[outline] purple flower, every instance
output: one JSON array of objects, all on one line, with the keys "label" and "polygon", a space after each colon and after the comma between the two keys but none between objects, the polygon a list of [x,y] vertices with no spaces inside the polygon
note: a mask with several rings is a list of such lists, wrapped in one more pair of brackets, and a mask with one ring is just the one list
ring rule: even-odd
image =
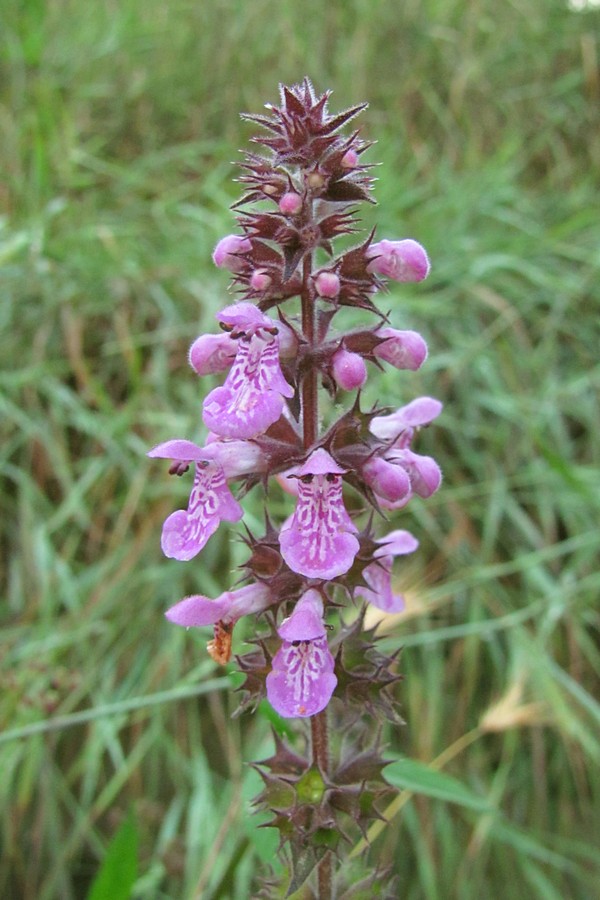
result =
[{"label": "purple flower", "polygon": [[[431,496],[440,486],[442,478],[441,470],[433,458],[414,453],[409,447],[418,428],[429,423],[438,416],[442,408],[442,404],[433,398],[420,397],[390,415],[375,417],[370,424],[370,430],[378,439],[391,441],[389,446],[383,450],[380,457],[368,461],[362,471],[363,476],[378,496],[379,504],[387,510],[402,508],[415,493],[424,498]],[[403,496],[400,488],[394,497],[396,480],[399,488],[401,479],[407,477],[409,481],[409,490]],[[395,469],[397,474],[395,482],[392,474]],[[401,477],[399,471],[404,473]]]},{"label": "purple flower", "polygon": [[403,595],[394,594],[391,584],[391,575],[394,556],[407,554],[415,551],[418,546],[418,540],[406,530],[396,530],[376,542],[382,546],[373,553],[374,561],[363,569],[363,576],[367,586],[358,586],[354,591],[354,596],[359,597],[385,612],[394,613],[402,611],[406,605]]},{"label": "purple flower", "polygon": [[367,249],[367,254],[371,261],[367,268],[370,272],[382,275],[399,282],[418,282],[426,278],[429,272],[430,266],[426,251],[419,243],[411,239],[405,239],[398,241],[383,240],[370,245]]},{"label": "purple flower", "polygon": [[234,273],[238,273],[244,269],[244,261],[240,254],[246,253],[252,250],[252,245],[249,239],[239,235],[232,234],[224,237],[217,243],[212,256],[214,264],[218,267],[227,269]]},{"label": "purple flower", "polygon": [[363,465],[361,472],[363,477],[366,482],[378,496],[393,504],[408,500],[411,492],[411,484],[409,476],[402,467],[380,456],[374,456]]},{"label": "purple flower", "polygon": [[240,302],[223,310],[217,317],[220,321],[233,329],[238,342],[236,357],[224,384],[210,392],[203,404],[203,419],[209,429],[222,437],[239,438],[251,438],[263,432],[280,417],[283,407],[283,398],[293,396],[294,390],[286,381],[281,371],[279,357],[278,325],[258,310],[253,304]]},{"label": "purple flower", "polygon": [[359,547],[359,542],[352,532],[357,531],[344,506],[342,494],[342,475],[344,471],[322,447],[311,454],[307,461],[294,472],[298,485],[298,499],[295,511],[290,521],[284,524],[280,534],[280,547],[283,558],[291,569],[299,574],[318,579],[332,579],[348,571],[351,567]]},{"label": "purple flower", "polygon": [[417,370],[421,367],[427,357],[428,351],[426,341],[415,331],[402,331],[388,327],[382,327],[375,332],[377,337],[384,338],[381,344],[375,347],[373,352],[376,357],[385,361],[399,369]]},{"label": "purple flower", "polygon": [[243,616],[259,612],[267,608],[274,601],[267,586],[259,583],[255,583],[230,591],[226,591],[214,600],[202,595],[193,595],[185,598],[169,608],[165,615],[168,620],[176,624],[186,627],[199,627],[216,624],[219,620],[228,625],[234,624]]},{"label": "purple flower", "polygon": [[365,383],[367,379],[367,369],[363,358],[359,354],[346,350],[342,345],[334,354],[332,358],[332,374],[337,385],[343,390],[352,390],[362,387]]},{"label": "purple flower", "polygon": [[[214,445],[202,448],[188,440],[176,439],[161,444],[149,451],[148,456],[155,458],[166,458],[174,460],[176,464],[172,472],[183,474],[191,462],[195,462],[195,476],[187,510],[179,510],[171,514],[164,522],[161,540],[162,550],[166,556],[180,560],[190,560],[199,553],[223,520],[234,522],[240,520],[243,514],[242,508],[232,495],[227,485],[224,467],[218,460],[219,450]],[[243,474],[230,468],[230,475]]]},{"label": "purple flower", "polygon": [[218,663],[222,665],[226,664],[231,656],[232,633],[234,625],[242,616],[263,611],[274,601],[267,587],[257,582],[238,589],[224,593],[214,600],[201,595],[188,596],[170,608],[165,614],[166,618],[175,623],[186,627],[214,626],[214,638],[207,645],[208,654]]},{"label": "purple flower", "polygon": [[419,397],[389,415],[374,417],[371,422],[370,429],[375,436],[383,440],[394,438],[396,442],[407,437],[409,443],[414,433],[415,429],[427,424],[434,420],[442,412],[442,403],[434,398],[426,397]]},{"label": "purple flower", "polygon": [[303,594],[291,615],[281,623],[278,632],[284,641],[272,660],[272,670],[266,678],[267,697],[274,709],[283,717],[305,717],[317,714],[327,706],[337,683],[337,678],[334,673],[334,659],[328,648],[323,617],[323,601],[318,591],[311,589]]},{"label": "purple flower", "polygon": [[229,334],[222,333],[215,335],[211,334],[199,336],[190,347],[188,356],[191,367],[200,375],[212,374],[227,370],[235,360],[238,344]]}]

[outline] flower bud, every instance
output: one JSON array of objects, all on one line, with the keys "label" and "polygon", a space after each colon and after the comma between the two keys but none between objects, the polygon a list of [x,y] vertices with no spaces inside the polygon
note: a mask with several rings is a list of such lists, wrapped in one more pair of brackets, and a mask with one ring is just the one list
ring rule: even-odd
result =
[{"label": "flower bud", "polygon": [[234,273],[242,271],[244,267],[244,263],[239,254],[249,252],[252,248],[251,242],[248,238],[238,235],[232,235],[224,236],[217,244],[214,250],[212,258],[216,266],[221,268],[225,268]]},{"label": "flower bud", "polygon": [[358,154],[354,149],[350,148],[344,155],[341,160],[341,166],[345,168],[353,168],[357,165],[358,161]]},{"label": "flower bud", "polygon": [[393,503],[400,501],[409,495],[411,488],[411,482],[409,477],[402,467],[379,457],[373,457],[365,463],[361,470],[364,479],[377,495]]},{"label": "flower bud", "polygon": [[385,338],[381,344],[374,348],[373,352],[375,356],[389,363],[399,369],[406,369],[415,370],[419,369],[427,357],[427,345],[423,339],[416,331],[402,331],[387,327],[376,330],[376,337]]},{"label": "flower bud", "polygon": [[365,383],[367,379],[367,371],[365,363],[362,357],[358,354],[347,350],[342,347],[332,356],[332,372],[334,379],[339,387],[343,390],[353,390],[362,387]]},{"label": "flower bud", "polygon": [[234,360],[237,352],[237,342],[228,334],[215,334],[202,335],[191,345],[188,356],[191,367],[200,375],[212,374],[224,371],[230,367]]},{"label": "flower bud", "polygon": [[368,271],[382,275],[399,282],[418,282],[427,277],[430,267],[429,261],[425,250],[419,243],[411,239],[407,239],[399,241],[384,240],[370,245],[367,249],[367,257],[372,260],[368,266]]},{"label": "flower bud", "polygon": [[302,207],[302,197],[295,192],[286,192],[281,198],[279,202],[279,208],[282,213],[286,215],[297,215],[300,211]]},{"label": "flower bud", "polygon": [[267,290],[270,285],[272,280],[265,269],[259,269],[254,270],[250,278],[250,285],[253,290],[261,293]]},{"label": "flower bud", "polygon": [[319,273],[315,281],[315,288],[318,295],[325,298],[332,299],[338,296],[340,289],[340,281],[338,276],[332,272],[323,271]]}]

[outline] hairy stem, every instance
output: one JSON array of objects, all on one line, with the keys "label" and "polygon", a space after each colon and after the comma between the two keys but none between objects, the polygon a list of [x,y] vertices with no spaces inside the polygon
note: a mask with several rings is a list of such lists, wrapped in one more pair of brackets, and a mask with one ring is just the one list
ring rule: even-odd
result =
[{"label": "hairy stem", "polygon": [[[304,377],[302,388],[302,402],[303,436],[304,446],[307,450],[317,439],[318,425],[318,389],[317,372],[315,368],[311,367]],[[310,283],[310,276],[312,272],[312,254],[307,254],[303,262],[303,285],[301,298],[302,318],[302,328],[303,334],[311,349],[314,349],[316,335],[315,308],[314,297]]]},{"label": "hairy stem", "polygon": [[[311,447],[318,438],[318,382],[316,369],[312,366],[305,375],[302,387],[302,407],[303,441],[305,449]],[[310,280],[313,262],[312,254],[307,254],[303,262],[303,283],[301,301],[303,334],[311,349],[314,350],[316,339],[316,314],[314,296]],[[327,775],[329,767],[329,742],[327,712],[324,710],[311,718],[312,756],[312,764],[320,769],[323,775]],[[317,900],[333,900],[333,877],[332,854],[328,852],[319,864],[317,869],[318,887]]]}]

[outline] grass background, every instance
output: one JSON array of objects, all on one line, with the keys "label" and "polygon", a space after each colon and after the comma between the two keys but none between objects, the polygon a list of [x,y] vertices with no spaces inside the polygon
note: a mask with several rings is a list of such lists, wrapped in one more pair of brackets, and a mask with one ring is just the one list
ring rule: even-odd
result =
[{"label": "grass background", "polygon": [[[85,898],[117,828],[121,891],[93,897],[245,899],[257,868],[273,858],[273,836],[248,815],[258,782],[247,762],[270,754],[268,710],[231,722],[233,678],[215,667],[204,652],[205,635],[190,635],[165,623],[162,611],[188,592],[220,593],[245,552],[225,531],[189,566],[161,558],[160,523],[187,491],[143,456],[148,447],[173,435],[199,438],[199,387],[185,363],[186,349],[198,332],[214,329],[213,313],[228,301],[225,276],[209,262],[214,242],[233,227],[228,205],[237,197],[230,162],[251,133],[237,115],[277,100],[276,84],[310,75],[319,89],[334,88],[333,109],[369,99],[362,134],[378,141],[369,158],[380,161],[377,208],[365,211],[365,228],[377,221],[381,237],[414,236],[428,246],[434,269],[424,286],[392,289],[387,300],[394,326],[421,330],[431,349],[423,372],[379,375],[372,394],[395,406],[426,392],[445,401],[444,416],[421,439],[420,450],[434,454],[446,473],[442,491],[393,520],[418,535],[422,549],[401,570],[399,584],[409,593],[409,613],[386,626],[390,646],[404,645],[402,696],[407,726],[388,737],[390,750],[444,771],[459,781],[458,803],[419,795],[408,801],[374,842],[373,857],[394,865],[403,898],[594,898],[598,881],[600,723],[598,618],[600,497],[598,423],[600,87],[597,9],[576,13],[560,0],[356,0],[294,4],[289,0],[121,0],[4,0],[0,14],[0,361],[1,542],[3,562],[0,682],[0,895],[25,900]],[[135,856],[139,860],[133,892],[123,871]],[[246,503],[249,524],[262,514],[258,496]]]}]

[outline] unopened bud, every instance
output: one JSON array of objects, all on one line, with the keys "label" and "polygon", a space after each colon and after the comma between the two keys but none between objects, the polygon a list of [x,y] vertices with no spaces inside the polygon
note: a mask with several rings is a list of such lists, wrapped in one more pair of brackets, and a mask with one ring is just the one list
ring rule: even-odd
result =
[{"label": "unopened bud", "polygon": [[358,155],[354,149],[350,148],[344,155],[341,160],[341,166],[345,168],[353,168],[357,165],[358,161]]},{"label": "unopened bud", "polygon": [[398,282],[418,282],[427,277],[430,267],[429,261],[425,250],[419,243],[411,239],[396,241],[383,240],[377,243],[371,244],[367,249],[367,256],[372,260],[367,267],[370,272],[380,274]]},{"label": "unopened bud", "polygon": [[237,235],[227,235],[219,241],[214,250],[212,258],[217,267],[229,269],[232,272],[237,273],[243,270],[244,266],[244,261],[240,258],[239,254],[249,252],[252,248],[251,241],[247,238]]},{"label": "unopened bud", "polygon": [[279,210],[286,215],[295,215],[299,213],[302,208],[302,197],[298,194],[294,192],[288,192],[282,196],[279,202]]},{"label": "unopened bud", "polygon": [[270,285],[272,280],[271,278],[265,269],[256,269],[252,274],[250,280],[250,285],[254,291],[262,293],[267,290]]},{"label": "unopened bud", "polygon": [[338,296],[340,289],[340,281],[338,276],[332,272],[320,272],[315,281],[315,288],[318,295],[322,297],[332,299]]},{"label": "unopened bud", "polygon": [[379,457],[372,457],[362,468],[362,474],[365,480],[378,496],[394,503],[404,499],[411,492],[411,483],[409,477],[403,468]]},{"label": "unopened bud", "polygon": [[415,331],[402,331],[388,327],[384,327],[376,330],[376,336],[385,339],[373,351],[374,355],[399,369],[418,370],[427,357],[427,345],[423,338]]},{"label": "unopened bud", "polygon": [[343,390],[353,390],[362,387],[365,383],[367,379],[367,371],[365,363],[363,359],[359,354],[349,351],[342,347],[336,352],[332,358],[332,374],[338,386]]}]

